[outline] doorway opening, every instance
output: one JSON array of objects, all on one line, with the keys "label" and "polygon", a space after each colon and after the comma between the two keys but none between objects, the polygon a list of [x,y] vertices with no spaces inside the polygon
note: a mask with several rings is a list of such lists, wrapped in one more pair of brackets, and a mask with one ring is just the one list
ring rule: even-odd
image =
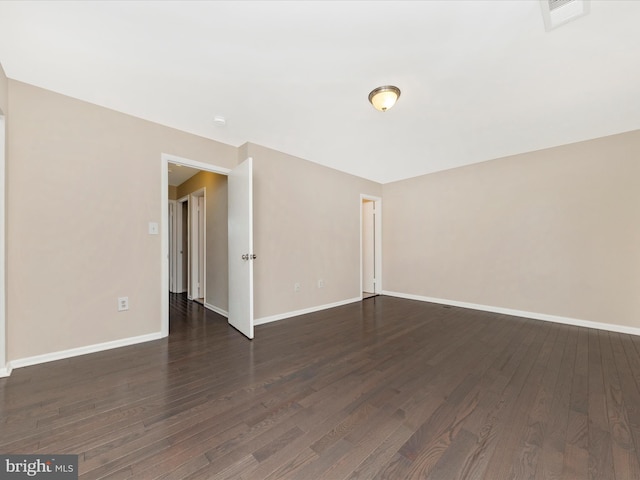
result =
[{"label": "doorway opening", "polygon": [[206,197],[206,188],[201,188],[190,195],[191,217],[191,223],[190,228],[191,236],[191,243],[190,247],[191,257],[191,279],[189,297],[200,304],[205,305],[206,290]]},{"label": "doorway opening", "polygon": [[[169,292],[174,293],[187,293],[185,297],[219,313],[226,312],[226,301],[227,283],[225,279],[216,278],[209,293],[212,304],[207,304],[207,283],[213,269],[226,271],[227,262],[226,253],[226,229],[227,219],[226,176],[173,164],[169,164],[168,169],[169,184],[168,217],[167,221],[169,252]],[[211,216],[207,210],[208,197],[212,200]],[[211,242],[207,240],[208,229],[212,229]],[[207,263],[207,256],[211,253],[212,262]],[[222,231],[222,239],[216,231]]]},{"label": "doorway opening", "polygon": [[380,294],[382,289],[381,280],[381,236],[381,223],[382,219],[381,212],[381,199],[376,197],[361,195],[360,201],[361,213],[361,291],[362,299],[372,298]]},{"label": "doorway opening", "polygon": [[[253,262],[257,257],[253,251],[253,204],[252,195],[253,159],[249,157],[232,169],[224,168],[168,154],[161,153],[161,221],[160,225],[161,237],[161,269],[160,292],[161,336],[166,337],[169,333],[169,293],[170,289],[169,220],[169,199],[178,196],[176,191],[170,198],[169,177],[169,165],[172,164],[216,174],[211,177],[223,178],[227,188],[214,190],[211,196],[210,206],[212,212],[218,211],[216,205],[221,206],[220,212],[224,211],[225,228],[208,229],[211,236],[210,246],[215,245],[224,250],[218,255],[214,250],[205,260],[205,269],[210,272],[213,279],[209,292],[227,304],[227,312],[209,303],[209,296],[205,292],[204,307],[227,318],[228,324],[251,340],[254,335],[253,284]],[[220,259],[224,257],[226,262],[218,261],[218,267],[209,268],[216,257]],[[190,223],[192,218],[194,198],[190,198],[189,205]],[[188,283],[193,281],[193,275],[190,271],[187,276]],[[219,290],[214,282],[218,282],[225,290]],[[187,259],[185,263],[191,267],[191,260]],[[189,245],[193,246],[192,238],[189,238]],[[214,219],[209,225],[216,224]],[[214,241],[220,235],[220,241]],[[193,287],[188,285],[188,291]]]},{"label": "doorway opening", "polygon": [[188,286],[189,230],[189,195],[176,200],[169,200],[169,266],[170,272],[169,289],[171,293],[184,293],[188,292]]},{"label": "doorway opening", "polygon": [[189,291],[189,217],[189,200],[190,196],[186,195],[176,200],[170,199],[168,202],[168,207],[169,263],[169,292],[179,294],[186,293],[190,298]]},{"label": "doorway opening", "polygon": [[[206,287],[207,255],[206,188],[202,184],[198,185],[196,175],[201,172],[208,172],[228,177],[228,169],[162,153],[161,159],[162,169],[161,184],[163,200],[161,204],[163,208],[162,217],[166,230],[161,229],[162,257],[161,286],[161,333],[163,337],[169,334],[169,293],[185,294],[189,301],[194,300],[211,310],[226,316],[227,312],[207,303]],[[210,227],[216,228],[215,219]]]}]

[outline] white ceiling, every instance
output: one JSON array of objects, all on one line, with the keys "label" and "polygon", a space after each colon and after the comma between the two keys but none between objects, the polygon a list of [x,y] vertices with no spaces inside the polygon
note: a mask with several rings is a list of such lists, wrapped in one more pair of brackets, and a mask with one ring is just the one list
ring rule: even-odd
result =
[{"label": "white ceiling", "polygon": [[[250,141],[383,183],[485,160],[640,128],[640,1],[592,0],[590,14],[547,33],[537,0],[475,1],[207,2],[134,1],[122,2],[0,2],[0,61],[11,78],[237,146]],[[396,84],[403,92],[398,104],[386,113],[375,111],[366,100],[370,90],[384,84]],[[227,127],[217,127],[212,121],[217,114],[226,117]]]},{"label": "white ceiling", "polygon": [[176,164],[170,163],[168,165],[168,186],[179,186],[193,176],[197,174],[200,170]]}]

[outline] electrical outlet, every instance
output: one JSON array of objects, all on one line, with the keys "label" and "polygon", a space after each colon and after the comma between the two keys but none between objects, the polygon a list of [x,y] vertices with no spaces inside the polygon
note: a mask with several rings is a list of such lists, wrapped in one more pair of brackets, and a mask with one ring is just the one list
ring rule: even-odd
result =
[{"label": "electrical outlet", "polygon": [[125,311],[129,309],[129,301],[128,297],[119,297],[118,300],[118,311]]},{"label": "electrical outlet", "polygon": [[299,282],[295,282],[297,283],[294,283],[294,292],[300,292],[301,288],[301,284]]},{"label": "electrical outlet", "polygon": [[324,287],[324,283],[323,279],[318,279],[317,286],[319,289]]}]

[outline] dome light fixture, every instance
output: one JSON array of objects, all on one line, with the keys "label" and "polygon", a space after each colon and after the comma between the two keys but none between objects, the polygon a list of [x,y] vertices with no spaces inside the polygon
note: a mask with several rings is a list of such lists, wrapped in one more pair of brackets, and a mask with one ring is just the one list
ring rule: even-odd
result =
[{"label": "dome light fixture", "polygon": [[370,92],[368,98],[373,107],[383,112],[393,107],[400,96],[401,92],[399,88],[395,86],[388,85],[386,86],[381,86],[376,88]]}]

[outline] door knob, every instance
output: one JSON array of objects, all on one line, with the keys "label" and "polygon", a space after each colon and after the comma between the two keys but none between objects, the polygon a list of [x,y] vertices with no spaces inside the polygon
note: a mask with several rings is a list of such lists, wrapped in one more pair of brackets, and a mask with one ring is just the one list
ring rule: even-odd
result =
[{"label": "door knob", "polygon": [[249,254],[243,254],[242,257],[243,260],[248,260],[249,258]]},{"label": "door knob", "polygon": [[250,259],[255,259],[257,258],[256,254],[251,254],[250,257]]}]

